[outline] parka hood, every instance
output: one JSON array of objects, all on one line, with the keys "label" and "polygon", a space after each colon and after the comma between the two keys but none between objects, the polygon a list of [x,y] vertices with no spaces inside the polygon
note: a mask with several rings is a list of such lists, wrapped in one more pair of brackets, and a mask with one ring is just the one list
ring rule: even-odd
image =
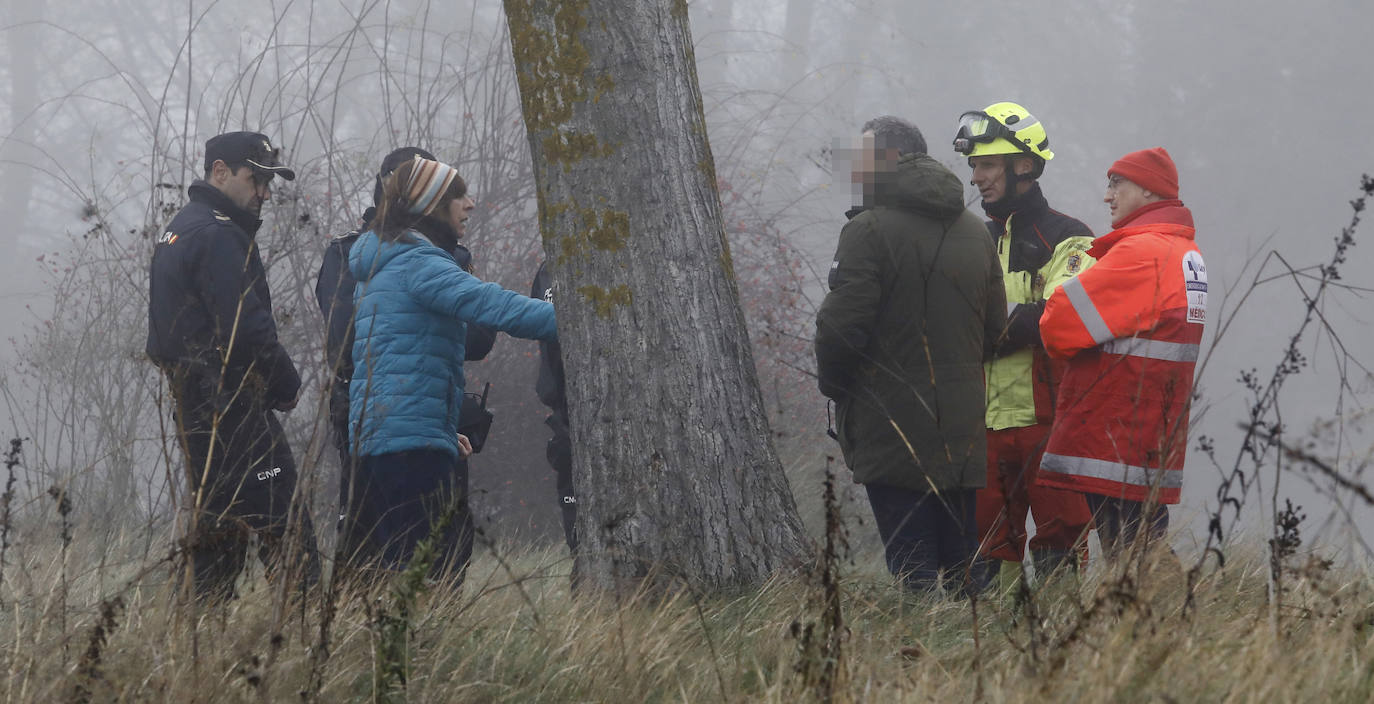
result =
[{"label": "parka hood", "polygon": [[957,216],[965,210],[963,186],[958,176],[927,154],[907,154],[898,159],[895,171],[886,179],[880,180],[876,195],[877,205],[898,208],[940,218]]}]

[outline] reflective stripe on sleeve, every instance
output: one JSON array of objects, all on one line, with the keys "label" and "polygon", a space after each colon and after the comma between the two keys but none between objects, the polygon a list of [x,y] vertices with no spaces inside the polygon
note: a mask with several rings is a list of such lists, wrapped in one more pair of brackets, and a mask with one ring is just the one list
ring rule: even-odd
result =
[{"label": "reflective stripe on sleeve", "polygon": [[1181,489],[1183,481],[1182,470],[1172,470],[1154,469],[1129,465],[1122,463],[1097,459],[1045,453],[1039,471],[1090,477],[1144,487],[1154,487],[1157,479],[1160,487],[1166,489]]},{"label": "reflective stripe on sleeve", "polygon": [[1078,278],[1071,278],[1061,286],[1077,314],[1095,343],[1099,345],[1114,339],[1114,336],[1089,296]]},{"label": "reflective stripe on sleeve", "polygon": [[1102,350],[1109,353],[1133,356],[1163,361],[1182,362],[1194,362],[1198,359],[1200,348],[1198,344],[1181,343],[1139,338],[1118,338],[1110,341],[1102,345]]}]

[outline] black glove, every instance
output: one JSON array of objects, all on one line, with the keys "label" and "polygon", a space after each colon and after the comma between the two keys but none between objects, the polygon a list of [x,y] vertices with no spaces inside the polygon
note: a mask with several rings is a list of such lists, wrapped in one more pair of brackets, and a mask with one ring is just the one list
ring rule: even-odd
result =
[{"label": "black glove", "polygon": [[1039,323],[1044,307],[1044,302],[1030,304],[1017,304],[1009,314],[1007,327],[997,348],[995,356],[999,358],[1023,349],[1043,346],[1039,330]]}]

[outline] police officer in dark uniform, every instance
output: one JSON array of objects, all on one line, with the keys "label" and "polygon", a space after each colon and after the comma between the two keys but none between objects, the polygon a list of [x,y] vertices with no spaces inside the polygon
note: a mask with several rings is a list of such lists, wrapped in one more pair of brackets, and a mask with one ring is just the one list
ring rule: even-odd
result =
[{"label": "police officer in dark uniform", "polygon": [[188,190],[189,200],[156,242],[150,268],[148,355],[168,377],[173,398],[178,436],[186,456],[192,516],[183,547],[192,564],[194,589],[199,598],[232,598],[236,579],[244,565],[250,533],[258,535],[260,555],[272,578],[299,561],[305,583],[316,581],[319,569],[313,529],[305,506],[295,501],[296,469],[289,445],[274,411],[288,411],[296,405],[302,380],[278,338],[266,276],[255,241],[261,207],[270,197],[270,182],[276,176],[293,181],[294,172],[280,163],[279,152],[262,133],[231,131],[206,142],[204,179],[194,181]]},{"label": "police officer in dark uniform", "polygon": [[[351,522],[357,511],[351,508],[358,497],[353,490],[356,467],[349,441],[349,386],[354,366],[352,360],[355,281],[348,269],[349,250],[362,234],[370,229],[376,212],[376,203],[382,199],[382,180],[398,167],[418,156],[433,161],[437,160],[433,154],[417,146],[397,148],[384,158],[375,181],[373,205],[365,210],[359,228],[334,237],[327,247],[317,280],[316,291],[317,302],[326,322],[326,362],[331,372],[329,394],[331,423],[336,450],[340,459],[339,538],[338,554],[346,563],[359,553],[364,536],[357,535]],[[475,452],[480,451],[492,418],[474,394],[466,394],[460,411],[461,433],[468,436]],[[465,345],[465,361],[483,360],[494,346],[497,331],[481,325],[468,324]],[[472,552],[475,529],[468,505],[465,498],[456,519],[460,525],[460,542],[457,561],[465,566]],[[471,251],[454,240],[451,252],[460,266],[471,273],[473,268]],[[464,458],[457,460],[458,486],[468,487],[468,461]]]},{"label": "police officer in dark uniform", "polygon": [[[546,447],[546,457],[555,474],[563,527],[566,541],[571,551],[576,552],[577,542],[575,523],[577,504],[572,479],[572,449],[565,392],[565,378],[560,343],[540,341],[540,363],[536,385],[536,391],[541,402],[552,410],[545,422],[554,432]],[[532,286],[531,297],[553,302],[552,278],[545,262],[540,265]]]}]

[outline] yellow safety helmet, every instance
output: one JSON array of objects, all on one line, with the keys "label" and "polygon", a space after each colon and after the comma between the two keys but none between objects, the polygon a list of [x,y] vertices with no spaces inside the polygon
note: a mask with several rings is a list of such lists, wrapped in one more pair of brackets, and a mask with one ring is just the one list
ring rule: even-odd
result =
[{"label": "yellow safety helmet", "polygon": [[961,115],[954,145],[956,151],[968,157],[991,155],[1010,155],[1027,154],[1046,161],[1053,158],[1043,124],[1023,107],[1011,102],[1000,102],[989,106],[983,110],[966,112]]}]

